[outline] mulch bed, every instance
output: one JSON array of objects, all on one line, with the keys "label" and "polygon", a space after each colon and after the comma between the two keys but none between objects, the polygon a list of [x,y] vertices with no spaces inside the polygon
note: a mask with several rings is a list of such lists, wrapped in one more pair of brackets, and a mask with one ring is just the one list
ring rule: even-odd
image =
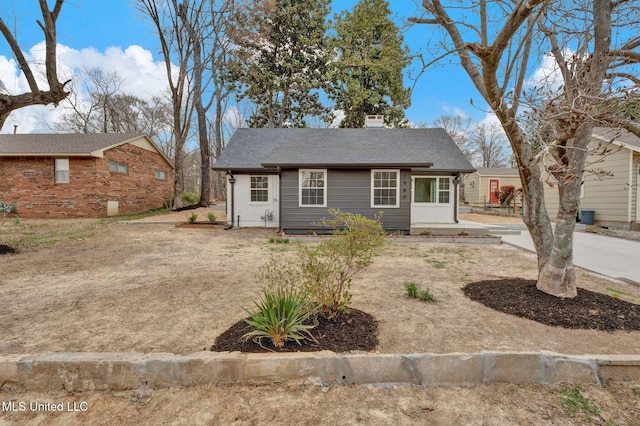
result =
[{"label": "mulch bed", "polygon": [[471,299],[491,308],[501,312],[532,320],[546,325],[561,327],[569,329],[590,329],[610,331],[627,330],[625,331],[640,330],[640,305],[624,301],[611,296],[578,288],[576,297],[572,299],[563,299],[552,296],[536,289],[536,280],[515,279],[507,279],[475,282],[467,285],[463,288],[464,293]]},{"label": "mulch bed", "polygon": [[11,254],[19,253],[18,252],[18,250],[10,246],[2,244],[0,244],[0,255]]},{"label": "mulch bed", "polygon": [[371,315],[356,309],[352,309],[348,314],[341,314],[336,321],[331,321],[319,316],[317,320],[317,325],[310,331],[318,343],[307,340],[298,345],[294,342],[287,342],[283,348],[276,350],[267,339],[262,339],[262,346],[252,340],[246,341],[242,336],[251,330],[250,326],[243,320],[237,322],[226,331],[216,338],[215,343],[209,350],[218,352],[227,351],[237,351],[250,353],[279,352],[312,352],[324,350],[329,350],[337,353],[357,350],[366,351],[373,351],[378,344],[377,334],[378,328],[378,323]]},{"label": "mulch bed", "polygon": [[[624,301],[611,296],[578,288],[576,297],[572,299],[562,299],[547,294],[536,289],[536,281],[514,278],[508,279],[483,281],[470,283],[463,288],[463,293],[471,299],[500,312],[532,320],[542,324],[570,329],[590,329],[608,331],[640,331],[640,305]],[[287,342],[283,348],[277,350],[264,338],[261,344],[251,340],[246,341],[242,336],[252,329],[244,320],[239,321],[217,337],[210,351],[238,351],[248,353],[283,352],[308,352],[328,350],[338,353],[358,350],[363,351],[373,351],[378,344],[377,333],[377,322],[373,316],[353,308],[350,313],[341,315],[337,321],[330,321],[318,316],[317,324],[311,332],[318,343],[308,340],[299,345],[294,342]]]}]

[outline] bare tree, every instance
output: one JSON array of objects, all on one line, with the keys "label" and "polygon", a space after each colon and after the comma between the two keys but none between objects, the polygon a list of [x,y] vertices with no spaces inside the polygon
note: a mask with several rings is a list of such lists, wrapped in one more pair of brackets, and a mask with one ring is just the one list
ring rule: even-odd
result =
[{"label": "bare tree", "polygon": [[435,127],[443,128],[454,141],[469,160],[472,161],[476,154],[477,149],[473,144],[471,136],[473,131],[474,123],[472,119],[468,117],[463,117],[459,115],[444,115],[433,121],[432,126]]},{"label": "bare tree", "polygon": [[36,21],[44,33],[45,39],[45,56],[46,78],[49,90],[42,90],[29,63],[25,57],[16,38],[10,31],[2,17],[0,17],[0,31],[14,55],[20,68],[29,84],[30,92],[19,94],[10,94],[3,85],[0,89],[0,129],[2,128],[10,113],[18,109],[34,105],[45,105],[52,104],[57,105],[61,101],[66,98],[68,94],[65,90],[65,86],[69,81],[63,83],[59,82],[57,72],[56,35],[56,22],[59,16],[64,0],[56,0],[54,7],[50,11],[46,0],[39,0],[43,20]]},{"label": "bare tree", "polygon": [[507,167],[509,158],[506,147],[507,142],[501,127],[498,123],[480,123],[474,128],[470,139],[475,152],[475,154],[472,159],[472,163],[478,167],[490,168]]},{"label": "bare tree", "polygon": [[[184,186],[184,146],[188,138],[193,111],[193,104],[189,88],[188,69],[193,47],[177,13],[179,6],[177,0],[164,1],[160,0],[139,0],[138,8],[149,16],[158,35],[164,60],[171,95],[174,145],[174,165],[175,169],[173,210],[182,208],[182,194]],[[178,60],[178,65],[175,69],[171,59]]]},{"label": "bare tree", "polygon": [[166,97],[155,96],[148,101],[133,95],[121,92],[120,88],[125,79],[116,72],[105,73],[101,68],[93,68],[89,70],[84,70],[71,86],[70,96],[62,103],[66,111],[55,124],[55,129],[59,131],[78,133],[103,133],[107,132],[126,133],[145,133],[157,143],[167,157],[172,158],[173,153],[172,143],[168,143],[166,136],[171,132],[171,120],[168,120],[171,109]]},{"label": "bare tree", "polygon": [[[593,127],[599,125],[622,127],[640,135],[638,126],[622,114],[620,106],[638,96],[637,64],[640,59],[640,37],[632,30],[638,21],[637,1],[579,0],[568,2],[549,0],[474,0],[462,3],[458,1],[422,0],[426,15],[412,21],[436,26],[441,29],[445,38],[442,48],[459,56],[460,63],[480,94],[497,116],[512,147],[523,186],[524,220],[531,234],[537,253],[539,270],[537,288],[558,297],[575,297],[577,293],[573,256],[573,235],[585,162],[588,155]],[[551,166],[548,170],[556,179],[560,204],[554,230],[545,206],[543,171],[540,166],[542,157],[549,157]],[[550,91],[550,81],[538,81],[529,86],[527,76],[530,69],[541,66],[533,61],[546,55],[532,51],[533,46],[540,46],[546,51],[559,80],[558,84]],[[539,122],[545,124],[545,137],[540,137],[535,144],[524,134],[524,122],[546,114],[547,119],[538,118]]]},{"label": "bare tree", "polygon": [[229,93],[223,77],[227,63],[227,58],[231,50],[231,43],[226,34],[230,31],[231,19],[235,12],[235,0],[185,0],[179,7],[178,14],[193,46],[191,61],[191,86],[193,93],[193,99],[197,122],[199,145],[201,160],[201,181],[199,205],[208,207],[211,197],[211,175],[212,155],[209,137],[209,129],[207,113],[215,103],[215,112],[213,128],[215,157],[219,156],[222,149],[222,134],[221,130],[223,110],[225,100]]}]

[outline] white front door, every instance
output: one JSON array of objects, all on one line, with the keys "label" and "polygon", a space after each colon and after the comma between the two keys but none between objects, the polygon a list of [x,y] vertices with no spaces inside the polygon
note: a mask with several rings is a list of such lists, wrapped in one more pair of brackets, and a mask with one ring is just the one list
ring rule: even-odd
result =
[{"label": "white front door", "polygon": [[454,192],[451,177],[413,176],[411,190],[411,225],[434,223],[454,223],[454,209],[453,200]]}]

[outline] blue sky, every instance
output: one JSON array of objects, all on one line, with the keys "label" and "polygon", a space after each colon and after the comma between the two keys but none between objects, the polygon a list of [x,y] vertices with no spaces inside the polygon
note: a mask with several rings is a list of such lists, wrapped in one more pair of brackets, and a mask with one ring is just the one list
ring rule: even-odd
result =
[{"label": "blue sky", "polygon": [[[110,0],[106,1],[66,1],[58,21],[58,43],[66,47],[60,53],[61,61],[70,67],[92,67],[99,66],[108,71],[113,69],[127,78],[126,90],[133,93],[157,93],[163,70],[157,39],[150,24],[133,5],[133,0]],[[468,77],[457,65],[433,66],[422,74],[413,92],[412,105],[407,111],[407,118],[413,122],[429,124],[435,119],[446,114],[458,114],[470,117],[477,121],[485,120],[486,112],[471,105],[469,101],[473,97],[475,105],[482,105],[480,98]],[[41,17],[36,0],[3,0],[0,6],[0,13],[6,21],[6,16],[17,16],[16,20],[8,23],[17,25],[19,41],[23,49],[28,51],[43,40],[42,33],[34,21]],[[12,131],[11,120],[20,125],[21,131],[47,131],[37,117],[44,110],[51,112],[52,108],[41,109],[36,107],[13,115],[1,131],[5,132]],[[12,55],[3,39],[0,45],[0,77],[7,87],[20,89],[19,76],[6,73]],[[426,43],[430,30],[428,26],[418,25],[410,28],[404,33],[405,41],[413,52],[419,51]],[[408,17],[416,14],[419,9],[413,1],[403,0],[391,0],[391,6],[398,24]],[[334,1],[333,8],[334,12],[352,7],[358,0]]]}]

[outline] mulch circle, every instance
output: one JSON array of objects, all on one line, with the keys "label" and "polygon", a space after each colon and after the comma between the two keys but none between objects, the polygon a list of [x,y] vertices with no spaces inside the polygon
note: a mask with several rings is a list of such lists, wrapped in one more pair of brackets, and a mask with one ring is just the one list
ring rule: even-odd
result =
[{"label": "mulch circle", "polygon": [[246,341],[242,336],[251,330],[250,326],[243,320],[237,322],[226,331],[216,338],[215,343],[209,350],[218,352],[227,351],[237,351],[249,353],[282,352],[311,352],[329,350],[337,353],[357,350],[364,351],[373,351],[378,344],[377,334],[378,324],[374,317],[362,311],[353,308],[348,314],[342,314],[333,322],[318,315],[317,319],[317,325],[310,331],[317,343],[307,339],[299,345],[294,342],[287,342],[283,348],[277,349],[266,339],[262,339],[262,346],[252,340]]},{"label": "mulch circle", "polygon": [[10,254],[14,254],[18,253],[18,250],[13,247],[7,245],[1,244],[0,245],[0,255]]},{"label": "mulch circle", "polygon": [[620,330],[633,331],[640,330],[640,305],[621,300],[611,296],[578,288],[576,297],[571,299],[559,298],[537,290],[535,280],[529,280],[514,278],[507,279],[483,281],[470,283],[463,288],[463,292],[471,299],[491,308],[501,312],[532,320],[546,325],[572,329],[591,329],[609,331],[616,331]]}]

